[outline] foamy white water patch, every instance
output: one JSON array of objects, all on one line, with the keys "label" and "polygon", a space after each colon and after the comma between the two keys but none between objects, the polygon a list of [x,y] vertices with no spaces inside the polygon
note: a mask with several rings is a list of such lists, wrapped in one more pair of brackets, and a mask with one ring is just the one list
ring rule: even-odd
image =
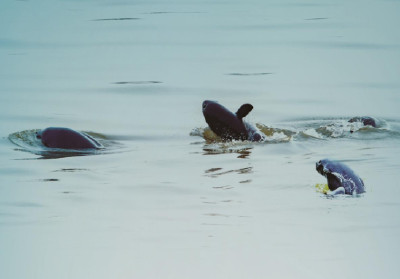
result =
[{"label": "foamy white water patch", "polygon": [[319,139],[323,139],[323,136],[317,132],[314,128],[311,128],[307,129],[301,132],[304,134],[310,137],[311,137]]}]

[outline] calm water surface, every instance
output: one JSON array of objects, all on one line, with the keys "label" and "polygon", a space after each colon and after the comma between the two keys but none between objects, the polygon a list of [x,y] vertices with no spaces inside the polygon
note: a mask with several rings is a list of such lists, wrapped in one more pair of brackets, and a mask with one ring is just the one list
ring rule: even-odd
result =
[{"label": "calm water surface", "polygon": [[[400,1],[109,1],[10,1],[0,3],[0,278],[321,278],[398,278],[400,250],[400,117],[399,113],[400,69]],[[271,133],[265,143],[225,143],[212,141],[201,111],[202,100],[217,100],[234,112],[245,102],[255,105],[247,120]],[[327,181],[315,171],[315,163],[326,156],[348,163],[364,180],[367,192],[360,196],[327,196],[315,187]],[[34,131],[52,126],[68,127],[90,133],[106,146],[105,150],[88,154],[52,152],[35,141]],[[355,127],[346,122],[351,117],[365,115],[376,117],[383,123],[380,128]]]}]

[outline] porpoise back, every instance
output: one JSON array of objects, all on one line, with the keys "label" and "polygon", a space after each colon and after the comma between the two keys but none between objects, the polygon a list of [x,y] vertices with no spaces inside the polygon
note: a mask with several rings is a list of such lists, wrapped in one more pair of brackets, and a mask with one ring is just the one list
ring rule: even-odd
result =
[{"label": "porpoise back", "polygon": [[68,128],[56,127],[50,127],[37,132],[37,138],[47,147],[51,148],[72,149],[96,149],[105,148],[99,142],[89,135],[85,133],[73,130]]}]

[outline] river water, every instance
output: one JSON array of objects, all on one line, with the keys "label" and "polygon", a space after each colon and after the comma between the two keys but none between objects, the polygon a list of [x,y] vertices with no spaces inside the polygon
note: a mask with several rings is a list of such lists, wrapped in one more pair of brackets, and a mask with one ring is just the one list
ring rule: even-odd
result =
[{"label": "river water", "polygon": [[[169,1],[82,1],[72,0],[6,1],[0,3],[0,276],[5,279],[30,278],[327,278],[398,278],[400,250],[400,151],[399,78],[400,68],[399,1]],[[266,142],[220,142],[207,128],[201,109],[203,100],[216,100],[234,112],[245,102],[255,107],[246,119],[267,134]],[[315,162],[327,157],[345,162],[365,181],[366,194],[352,196],[330,196],[323,193],[325,178],[315,171]],[[52,126],[67,127],[88,133],[103,143],[106,149],[88,153],[56,151],[44,147],[35,137],[35,130]],[[371,116],[379,120],[379,128],[347,123],[354,116]]]}]

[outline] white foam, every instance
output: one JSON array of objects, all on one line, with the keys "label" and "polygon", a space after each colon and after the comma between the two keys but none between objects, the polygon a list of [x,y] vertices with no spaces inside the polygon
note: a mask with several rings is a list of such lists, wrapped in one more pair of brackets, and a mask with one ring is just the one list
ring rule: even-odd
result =
[{"label": "white foam", "polygon": [[317,132],[314,128],[309,128],[311,129],[307,129],[303,131],[304,134],[311,137],[321,139],[323,139],[323,136]]}]

